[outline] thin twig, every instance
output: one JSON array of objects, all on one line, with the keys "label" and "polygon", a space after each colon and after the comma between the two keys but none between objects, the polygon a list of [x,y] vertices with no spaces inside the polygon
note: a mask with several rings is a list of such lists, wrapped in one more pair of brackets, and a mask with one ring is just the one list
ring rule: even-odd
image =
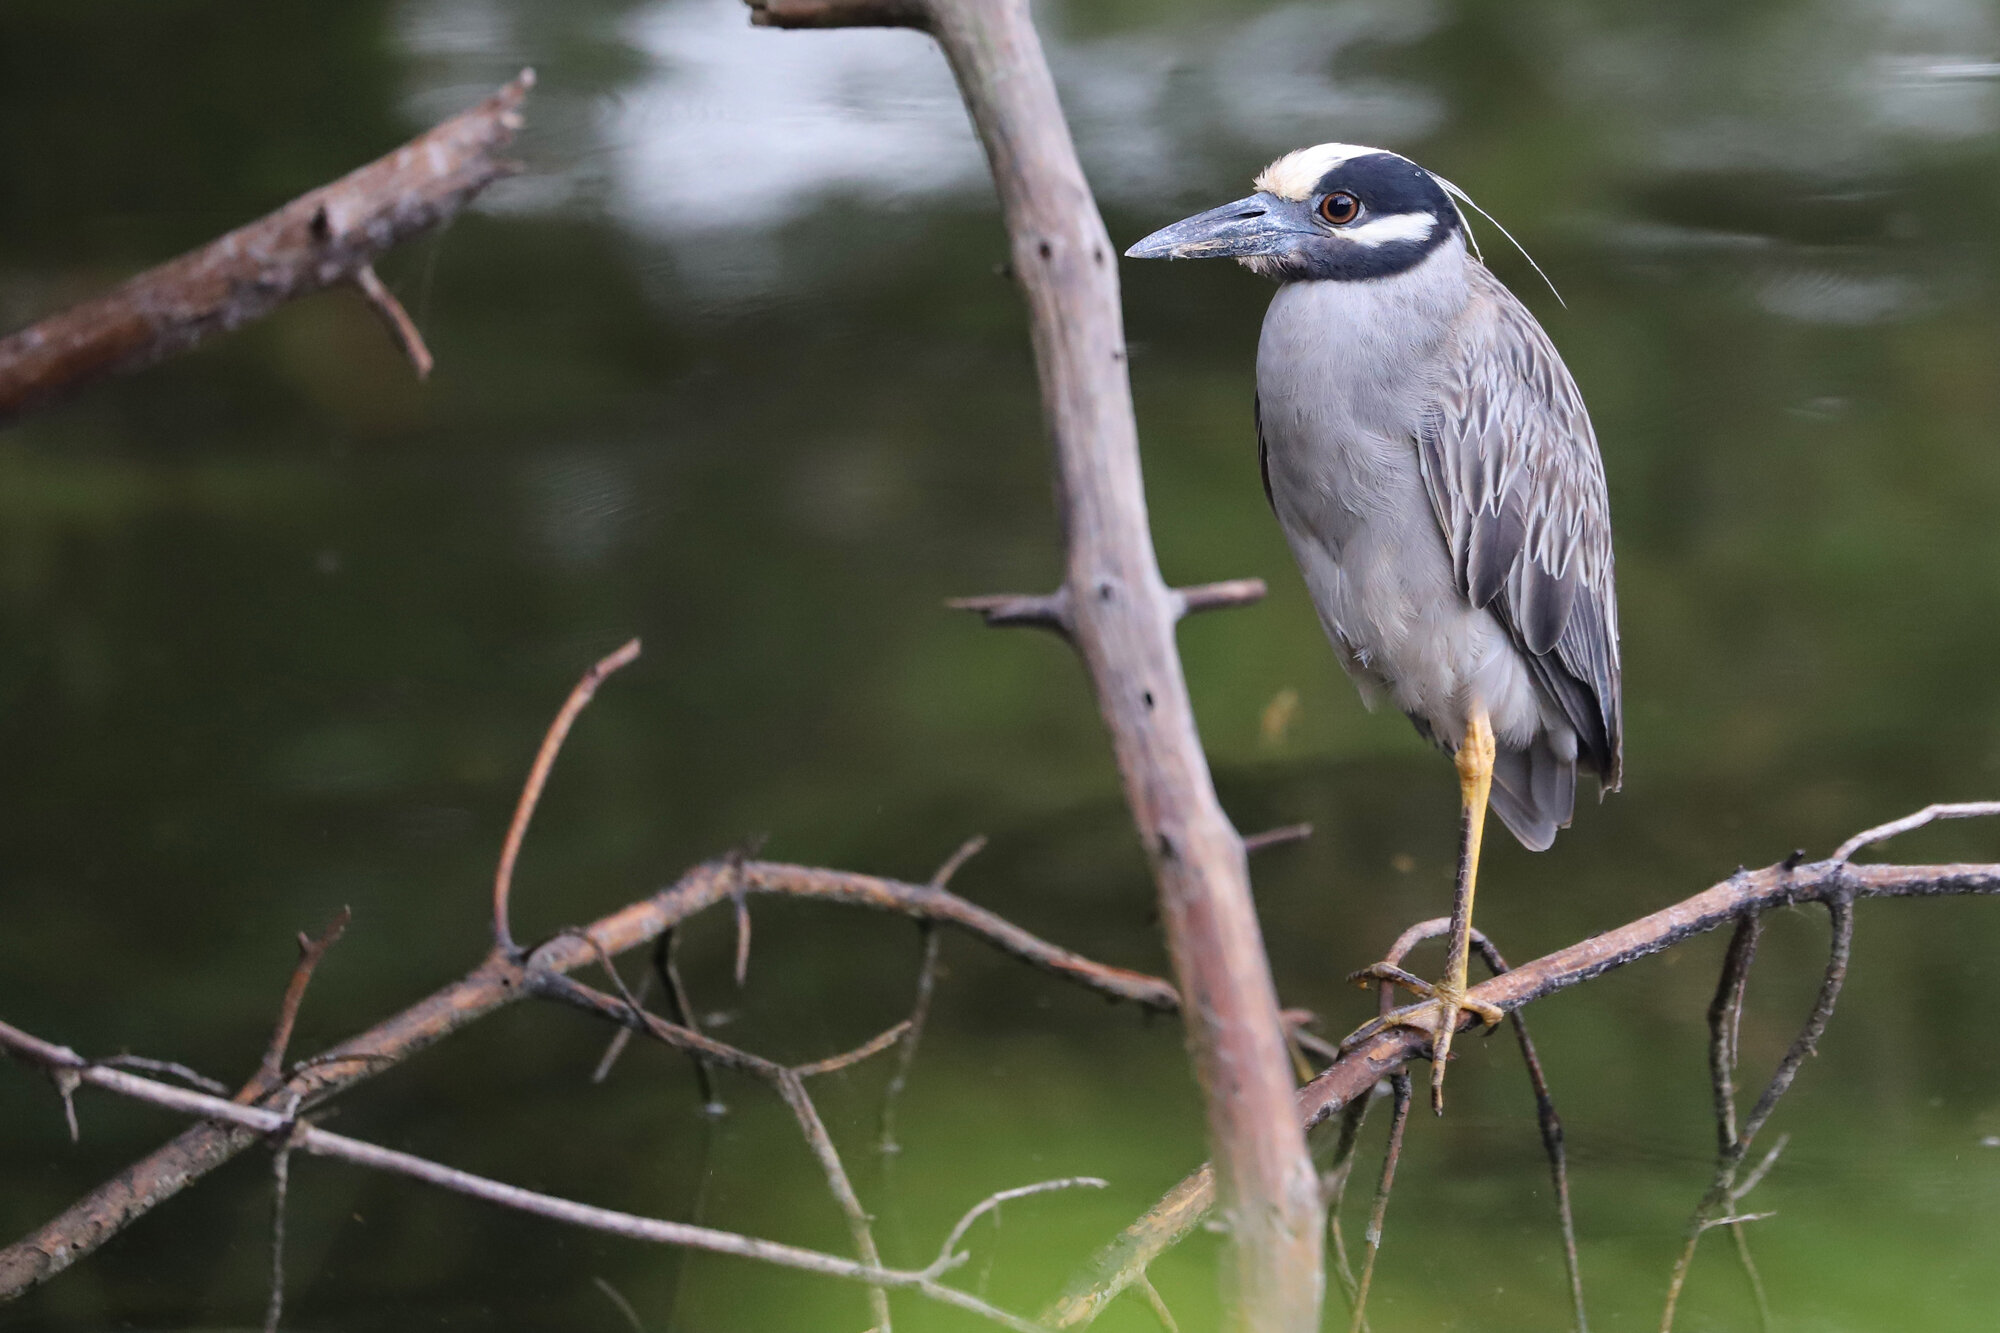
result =
[{"label": "thin twig", "polygon": [[[678,954],[681,932],[670,928],[659,936],[653,952],[654,974],[660,979],[673,1021],[697,1032],[703,1031],[700,1019],[678,967]],[[704,1114],[713,1117],[721,1115],[725,1110],[708,1064],[699,1055],[690,1055]],[[630,1028],[620,1030],[630,1036]]]},{"label": "thin twig", "polygon": [[[621,1026],[615,1029],[590,1077],[590,1082],[595,1085],[604,1083],[634,1035],[633,1029]],[[635,1001],[641,1008],[650,996],[655,974],[650,971],[642,975],[635,993]],[[687,1025],[677,1012],[673,1017],[675,1021]],[[705,1070],[697,1058],[696,1068]]]},{"label": "thin twig", "polygon": [[1761,931],[1761,915],[1747,912],[1738,922],[1727,948],[1717,988],[1708,1010],[1710,1068],[1713,1102],[1718,1138],[1718,1153],[1725,1156],[1735,1153],[1738,1135],[1734,1071],[1738,1063],[1740,1026],[1749,973],[1754,961]]},{"label": "thin twig", "polygon": [[1268,590],[1264,580],[1257,578],[1243,578],[1190,586],[1172,590],[1171,603],[1178,619],[1188,615],[1211,610],[1232,608],[1252,604],[1264,598]]},{"label": "thin twig", "polygon": [[[616,1000],[562,975],[538,970],[531,974],[531,988],[618,1023],[633,1026],[639,1033],[679,1049],[696,1052],[715,1063],[757,1076],[774,1088],[791,1111],[846,1221],[859,1259],[870,1268],[882,1267],[869,1216],[857,1196],[843,1163],[804,1085],[804,1073],[824,1072],[814,1065],[795,1070],[720,1042],[704,1034],[670,1024],[640,1007],[597,940],[590,938],[622,993]],[[840,1068],[886,1048],[902,1033],[902,1024],[855,1051],[820,1063],[823,1067]],[[890,1314],[885,1292],[878,1286],[868,1293],[876,1328],[890,1333]]]},{"label": "thin twig", "polygon": [[736,943],[734,959],[734,981],[739,991],[746,985],[752,939],[752,926],[747,893],[741,880],[741,868],[745,861],[756,856],[763,842],[763,835],[756,835],[740,848],[731,852],[727,860],[734,873],[731,895],[733,904],[736,933]]},{"label": "thin twig", "polygon": [[633,1333],[646,1333],[644,1325],[632,1304],[607,1279],[594,1274],[592,1278],[593,1283],[619,1311],[626,1320]]},{"label": "thin twig", "polygon": [[434,367],[434,360],[418,327],[397,298],[382,281],[371,264],[364,263],[354,272],[355,283],[381,317],[411,364],[418,380],[426,380]]},{"label": "thin twig", "polygon": [[1750,1251],[1745,1223],[1756,1218],[1730,1217],[1728,1221],[1739,1263],[1747,1278],[1758,1314],[1760,1333],[1771,1333],[1773,1325],[1767,1292],[1759,1270]]},{"label": "thin twig", "polygon": [[1830,915],[1831,943],[1822,983],[1806,1021],[1775,1070],[1770,1081],[1742,1125],[1740,1154],[1748,1149],[1782,1097],[1790,1087],[1804,1061],[1815,1053],[1843,987],[1851,954],[1854,923],[1851,899],[1836,895],[1825,902]]},{"label": "thin twig", "polygon": [[509,904],[513,874],[524,836],[554,762],[574,721],[607,676],[636,659],[641,652],[640,642],[636,637],[592,666],[574,687],[546,733],[519,798],[505,838],[494,881],[492,926],[496,950],[510,957],[518,952],[511,931]]},{"label": "thin twig", "polygon": [[298,936],[299,957],[282,998],[279,1016],[258,1071],[238,1094],[238,1099],[247,1102],[278,1086],[283,1080],[284,1060],[302,1002],[318,964],[333,944],[337,943],[351,919],[351,910],[344,905],[317,937]]},{"label": "thin twig", "polygon": [[1245,853],[1252,855],[1277,846],[1310,839],[1315,828],[1309,821],[1273,828],[1256,834],[1246,835],[1243,840]]},{"label": "thin twig", "polygon": [[227,1085],[202,1075],[182,1063],[154,1059],[128,1054],[122,1054],[103,1058],[99,1063],[112,1067],[136,1070],[179,1078],[191,1086],[216,1095],[227,1096],[230,1090]]},{"label": "thin twig", "polygon": [[1759,1185],[1775,1165],[1790,1139],[1790,1134],[1780,1136],[1758,1164],[1732,1191],[1732,1201],[1739,1201]]},{"label": "thin twig", "polygon": [[[1567,1172],[1564,1130],[1545,1071],[1521,1010],[1509,1014],[1536,1102],[1538,1126],[1548,1161],[1556,1200],[1576,1333],[1588,1333],[1589,1328],[1570,1187]],[[1472,943],[1495,976],[1510,970],[1503,956],[1482,932],[1472,932]]]},{"label": "thin twig", "polygon": [[1678,1303],[1702,1235],[1718,1226],[1730,1226],[1736,1251],[1758,1309],[1762,1328],[1771,1327],[1768,1297],[1741,1224],[1771,1215],[1739,1213],[1734,1208],[1766,1177],[1787,1142],[1782,1138],[1741,1184],[1737,1177],[1757,1136],[1824,1033],[1843,986],[1851,954],[1853,931],[1853,896],[1837,888],[1823,898],[1830,915],[1829,957],[1815,1003],[1752,1110],[1738,1125],[1733,1076],[1743,1001],[1760,929],[1755,912],[1744,913],[1733,935],[1709,1012],[1711,1073],[1718,1130],[1718,1149],[1713,1180],[1690,1218],[1684,1242],[1671,1273],[1660,1326],[1661,1333],[1671,1333]]},{"label": "thin twig", "polygon": [[1846,862],[1858,851],[1939,820],[1992,816],[2000,815],[2000,800],[1957,803],[1936,803],[1914,813],[1861,832],[1848,839],[1835,850],[1831,859],[1836,862]]},{"label": "thin twig", "polygon": [[879,1119],[878,1152],[888,1155],[899,1153],[902,1148],[896,1136],[896,1109],[909,1077],[932,1002],[942,936],[934,924],[926,922],[918,924],[921,935],[920,959],[907,1035],[898,1053],[895,1069],[885,1087]]},{"label": "thin twig", "polygon": [[293,1150],[289,1133],[273,1154],[271,1168],[273,1181],[270,1256],[269,1289],[263,1333],[278,1333],[282,1317],[285,1295],[285,1248],[290,1156]]},{"label": "thin twig", "polygon": [[1075,1188],[1105,1189],[1110,1185],[1101,1178],[1078,1176],[1050,1180],[1003,1190],[989,1195],[964,1213],[948,1234],[928,1271],[934,1275],[943,1273],[963,1262],[966,1256],[958,1252],[957,1247],[969,1229],[984,1215],[996,1212],[1004,1203],[1040,1194]]},{"label": "thin twig", "polygon": [[1141,1273],[1136,1280],[1135,1284],[1163,1329],[1163,1333],[1179,1333],[1179,1327],[1163,1298],[1147,1275]]},{"label": "thin twig", "polygon": [[1347,1187],[1352,1178],[1360,1130],[1375,1099],[1371,1096],[1358,1099],[1342,1110],[1336,1144],[1329,1167],[1321,1176],[1322,1196],[1327,1213],[1329,1234],[1333,1247],[1336,1273],[1351,1309],[1358,1292],[1358,1280],[1353,1270],[1346,1243],[1341,1211]]},{"label": "thin twig", "polygon": [[1376,1260],[1381,1244],[1386,1213],[1399,1160],[1412,1099],[1411,1080],[1406,1070],[1398,1069],[1390,1078],[1393,1101],[1388,1139],[1380,1175],[1364,1237],[1364,1259],[1357,1283],[1350,1323],[1350,1333],[1360,1333],[1365,1326],[1365,1311]]},{"label": "thin twig", "polygon": [[856,1048],[812,1063],[793,1067],[791,1072],[801,1079],[810,1078],[846,1069],[883,1051],[903,1040],[911,1031],[912,1021],[904,1019]]},{"label": "thin twig", "polygon": [[[879,1122],[878,1151],[885,1154],[901,1152],[895,1133],[896,1106],[907,1084],[932,1003],[941,948],[941,936],[932,922],[921,922],[919,926],[922,940],[919,965],[907,1034],[899,1050],[895,1069],[885,1088]],[[944,890],[960,868],[986,846],[984,835],[975,835],[960,845],[932,875],[929,886]]]},{"label": "thin twig", "polygon": [[1069,639],[1074,631],[1067,587],[1045,595],[1013,594],[984,595],[949,599],[946,604],[949,609],[972,611],[981,615],[989,627],[1028,627],[1048,630]]}]

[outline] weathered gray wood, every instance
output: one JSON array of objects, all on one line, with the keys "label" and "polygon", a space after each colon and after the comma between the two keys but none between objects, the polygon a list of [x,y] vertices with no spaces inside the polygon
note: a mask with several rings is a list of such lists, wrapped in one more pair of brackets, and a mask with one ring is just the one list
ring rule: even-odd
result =
[{"label": "weathered gray wood", "polygon": [[1322,1209],[1298,1117],[1276,994],[1253,905],[1243,844],[1217,800],[1174,641],[1174,625],[1186,603],[1160,576],[1148,525],[1113,249],[1077,158],[1026,0],[751,0],[756,21],[775,26],[903,25],[929,30],[944,50],[988,157],[1011,245],[1011,268],[1024,293],[1056,469],[1067,556],[1060,623],[1088,666],[1134,820],[1153,869],[1197,1073],[1203,1090],[1223,1212],[1234,1241],[1224,1264],[1233,1325],[1258,1330],[1316,1330],[1322,1291]]}]

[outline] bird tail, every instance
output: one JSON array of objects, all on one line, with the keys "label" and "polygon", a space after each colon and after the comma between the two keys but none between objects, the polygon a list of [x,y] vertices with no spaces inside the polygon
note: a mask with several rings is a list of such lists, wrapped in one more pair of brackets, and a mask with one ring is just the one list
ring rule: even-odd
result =
[{"label": "bird tail", "polygon": [[1574,805],[1576,760],[1559,755],[1544,731],[1525,749],[1500,749],[1496,755],[1490,806],[1521,844],[1532,851],[1544,851],[1553,843],[1557,830],[1570,824]]}]

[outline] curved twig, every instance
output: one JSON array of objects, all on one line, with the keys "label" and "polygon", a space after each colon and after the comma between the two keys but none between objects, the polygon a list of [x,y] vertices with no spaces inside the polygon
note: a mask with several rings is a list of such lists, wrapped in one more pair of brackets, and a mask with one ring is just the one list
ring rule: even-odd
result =
[{"label": "curved twig", "polygon": [[573,724],[605,678],[637,658],[641,650],[640,640],[633,638],[589,668],[574,687],[544,736],[520,795],[506,835],[493,882],[492,929],[496,949],[509,956],[518,951],[510,929],[510,897],[513,874],[525,834],[553,764]]},{"label": "curved twig", "polygon": [[1912,814],[1854,835],[1836,849],[1831,859],[1836,862],[1846,862],[1858,851],[1939,820],[1993,816],[2000,815],[2000,800],[1957,803],[1935,803]]}]

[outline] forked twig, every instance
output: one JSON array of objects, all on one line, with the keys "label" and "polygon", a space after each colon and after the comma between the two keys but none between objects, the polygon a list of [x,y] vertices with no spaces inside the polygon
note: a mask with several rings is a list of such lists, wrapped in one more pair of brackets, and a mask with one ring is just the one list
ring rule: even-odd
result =
[{"label": "forked twig", "polygon": [[340,938],[351,919],[351,910],[344,905],[318,937],[298,936],[300,955],[283,996],[278,1019],[259,1068],[238,1094],[238,1101],[249,1102],[278,1087],[284,1079],[284,1060],[303,999],[318,965],[326,953]]},{"label": "forked twig", "polygon": [[[562,975],[541,969],[532,969],[530,985],[538,992],[635,1029],[639,1034],[702,1057],[715,1064],[750,1074],[770,1084],[791,1111],[846,1221],[859,1259],[870,1268],[882,1268],[869,1215],[858,1198],[842,1161],[804,1085],[805,1077],[847,1067],[894,1044],[907,1028],[905,1022],[851,1051],[814,1064],[793,1068],[756,1056],[697,1032],[665,1022],[639,1005],[600,943],[585,933],[599,953],[601,963],[622,993],[617,1000]],[[879,1286],[870,1289],[869,1296],[876,1327],[890,1333],[890,1315],[885,1291]]]},{"label": "forked twig", "polygon": [[[1761,928],[1760,916],[1752,910],[1738,919],[1708,1013],[1710,1032],[1710,1068],[1718,1141],[1714,1178],[1691,1217],[1670,1277],[1660,1327],[1661,1333],[1671,1333],[1676,1310],[1702,1235],[1717,1227],[1728,1226],[1765,1332],[1772,1326],[1767,1293],[1749,1246],[1744,1223],[1768,1218],[1771,1213],[1743,1213],[1738,1206],[1766,1177],[1788,1142],[1783,1136],[1748,1175],[1738,1179],[1754,1141],[1825,1031],[1843,986],[1851,954],[1853,931],[1852,894],[1834,893],[1825,899],[1830,918],[1829,958],[1812,1009],[1749,1114],[1739,1121],[1734,1074],[1739,1052],[1738,1038],[1749,972],[1754,960]],[[1880,827],[1897,831],[1929,821],[1916,816]],[[1844,853],[1867,843],[1850,838]]]},{"label": "forked twig", "polygon": [[[1538,1126],[1549,1165],[1557,1206],[1572,1310],[1578,1333],[1589,1333],[1568,1177],[1563,1127],[1544,1070],[1523,1015],[1517,1010],[1509,1014],[1536,1102]],[[1411,950],[1424,941],[1449,933],[1453,925],[1451,918],[1434,918],[1414,924],[1397,937],[1382,962],[1370,971],[1379,983],[1379,1014],[1375,1024],[1384,1024],[1393,1004],[1391,983],[1418,980],[1399,966]],[[1386,1192],[1393,1182],[1393,1163],[1386,1163],[1375,1210],[1374,1231],[1359,1282],[1346,1282],[1353,1300],[1355,1333],[1365,1328],[1364,1309],[1369,1276],[1380,1241],[1380,1219],[1386,1210]],[[1496,978],[1512,969],[1485,933],[1471,930],[1470,943]],[[1341,1270],[1347,1268],[1344,1241],[1335,1219],[1336,1260]],[[1391,1150],[1400,1152],[1401,1124],[1391,1126]]]},{"label": "forked twig", "polygon": [[524,836],[553,764],[575,720],[607,676],[638,658],[642,647],[636,637],[592,666],[574,687],[546,733],[519,798],[504,841],[494,881],[492,926],[496,950],[510,957],[519,952],[511,932],[509,907],[512,879]]}]

